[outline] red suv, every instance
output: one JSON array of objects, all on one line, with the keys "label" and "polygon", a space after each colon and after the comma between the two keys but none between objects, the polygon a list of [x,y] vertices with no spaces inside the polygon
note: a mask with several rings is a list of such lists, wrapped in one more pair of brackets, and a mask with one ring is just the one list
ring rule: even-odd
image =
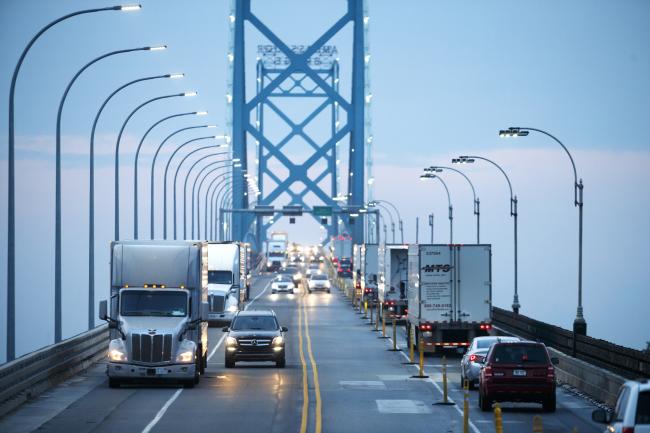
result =
[{"label": "red suv", "polygon": [[524,402],[537,402],[542,404],[545,411],[554,412],[556,408],[556,392],[555,369],[553,365],[558,363],[557,358],[550,358],[545,345],[537,342],[500,342],[492,345],[484,360],[479,379],[479,407],[484,411],[491,410],[493,401]]}]

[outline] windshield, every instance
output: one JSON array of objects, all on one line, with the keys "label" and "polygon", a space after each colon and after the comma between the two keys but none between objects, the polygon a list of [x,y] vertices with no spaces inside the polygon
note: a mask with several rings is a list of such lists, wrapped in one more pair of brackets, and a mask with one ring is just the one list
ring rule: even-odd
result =
[{"label": "windshield", "polygon": [[539,364],[548,364],[548,359],[547,352],[543,346],[527,344],[528,345],[512,344],[506,344],[502,345],[494,346],[494,352],[492,359],[495,364],[520,364],[524,363]]},{"label": "windshield", "polygon": [[121,293],[120,300],[121,316],[152,316],[175,317],[182,317],[187,315],[187,294],[182,292],[170,291],[130,290]]},{"label": "windshield", "polygon": [[291,282],[292,280],[293,279],[289,276],[285,275],[281,275],[276,278],[276,282]]},{"label": "windshield", "polygon": [[208,271],[208,284],[232,284],[232,279],[233,279],[231,271],[219,270],[215,270],[211,271]]},{"label": "windshield", "polygon": [[269,255],[271,257],[284,257],[284,252],[270,252]]},{"label": "windshield", "polygon": [[326,275],[322,274],[314,274],[316,275],[312,275],[311,278],[313,280],[326,280],[329,278]]},{"label": "windshield", "polygon": [[278,325],[276,319],[272,316],[237,316],[231,325],[231,329],[236,331],[255,330],[278,330]]}]

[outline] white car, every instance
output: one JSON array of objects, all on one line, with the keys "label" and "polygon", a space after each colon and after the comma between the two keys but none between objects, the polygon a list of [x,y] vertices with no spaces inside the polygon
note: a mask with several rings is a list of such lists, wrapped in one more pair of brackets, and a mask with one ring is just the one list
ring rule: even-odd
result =
[{"label": "white car", "polygon": [[650,433],[650,379],[643,379],[639,381],[627,381],[620,388],[614,413],[610,413],[603,409],[597,409],[591,414],[594,421],[608,425],[604,432],[609,433]]},{"label": "white car", "polygon": [[461,361],[461,386],[463,386],[466,378],[469,382],[469,388],[472,389],[478,384],[480,373],[482,366],[481,362],[485,357],[490,347],[497,342],[513,342],[520,341],[518,337],[498,336],[482,336],[480,337],[475,337],[468,348]]},{"label": "white car", "polygon": [[276,277],[272,283],[271,288],[273,294],[281,292],[293,294],[295,285],[293,279],[290,275],[285,274],[281,274]]},{"label": "white car", "polygon": [[331,285],[328,277],[324,274],[311,274],[308,280],[308,292],[310,293],[315,290],[323,290],[330,294],[331,289]]}]

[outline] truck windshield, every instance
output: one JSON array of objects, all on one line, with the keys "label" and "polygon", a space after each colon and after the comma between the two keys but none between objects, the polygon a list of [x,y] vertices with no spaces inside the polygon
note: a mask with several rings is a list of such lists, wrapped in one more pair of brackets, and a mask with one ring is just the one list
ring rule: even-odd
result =
[{"label": "truck windshield", "polygon": [[231,271],[219,270],[208,271],[208,284],[232,284],[232,279],[233,279]]},{"label": "truck windshield", "polygon": [[270,252],[269,255],[271,257],[284,257],[284,252]]},{"label": "truck windshield", "polygon": [[120,297],[121,316],[152,316],[175,317],[182,317],[187,315],[187,295],[182,292],[169,291],[129,290],[122,293]]},{"label": "truck windshield", "polygon": [[278,330],[278,325],[276,319],[272,316],[239,316],[234,320],[232,324],[231,329],[236,331],[255,330]]}]

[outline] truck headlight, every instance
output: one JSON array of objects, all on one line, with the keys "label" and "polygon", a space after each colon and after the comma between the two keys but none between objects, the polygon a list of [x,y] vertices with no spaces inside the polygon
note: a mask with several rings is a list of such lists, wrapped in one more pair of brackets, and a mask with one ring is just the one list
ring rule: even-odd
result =
[{"label": "truck headlight", "polygon": [[122,339],[115,339],[111,340],[109,344],[108,357],[111,362],[125,362],[128,360],[126,354],[126,349],[124,343]]},{"label": "truck headlight", "polygon": [[232,305],[227,308],[228,313],[229,312],[236,312],[238,308],[236,305]]},{"label": "truck headlight", "polygon": [[190,363],[194,361],[194,355],[196,351],[196,345],[193,341],[189,340],[183,340],[180,345],[177,353],[176,361],[180,363]]},{"label": "truck headlight", "polygon": [[278,336],[273,339],[272,344],[274,346],[279,346],[283,345],[284,341],[283,337],[282,336]]}]

